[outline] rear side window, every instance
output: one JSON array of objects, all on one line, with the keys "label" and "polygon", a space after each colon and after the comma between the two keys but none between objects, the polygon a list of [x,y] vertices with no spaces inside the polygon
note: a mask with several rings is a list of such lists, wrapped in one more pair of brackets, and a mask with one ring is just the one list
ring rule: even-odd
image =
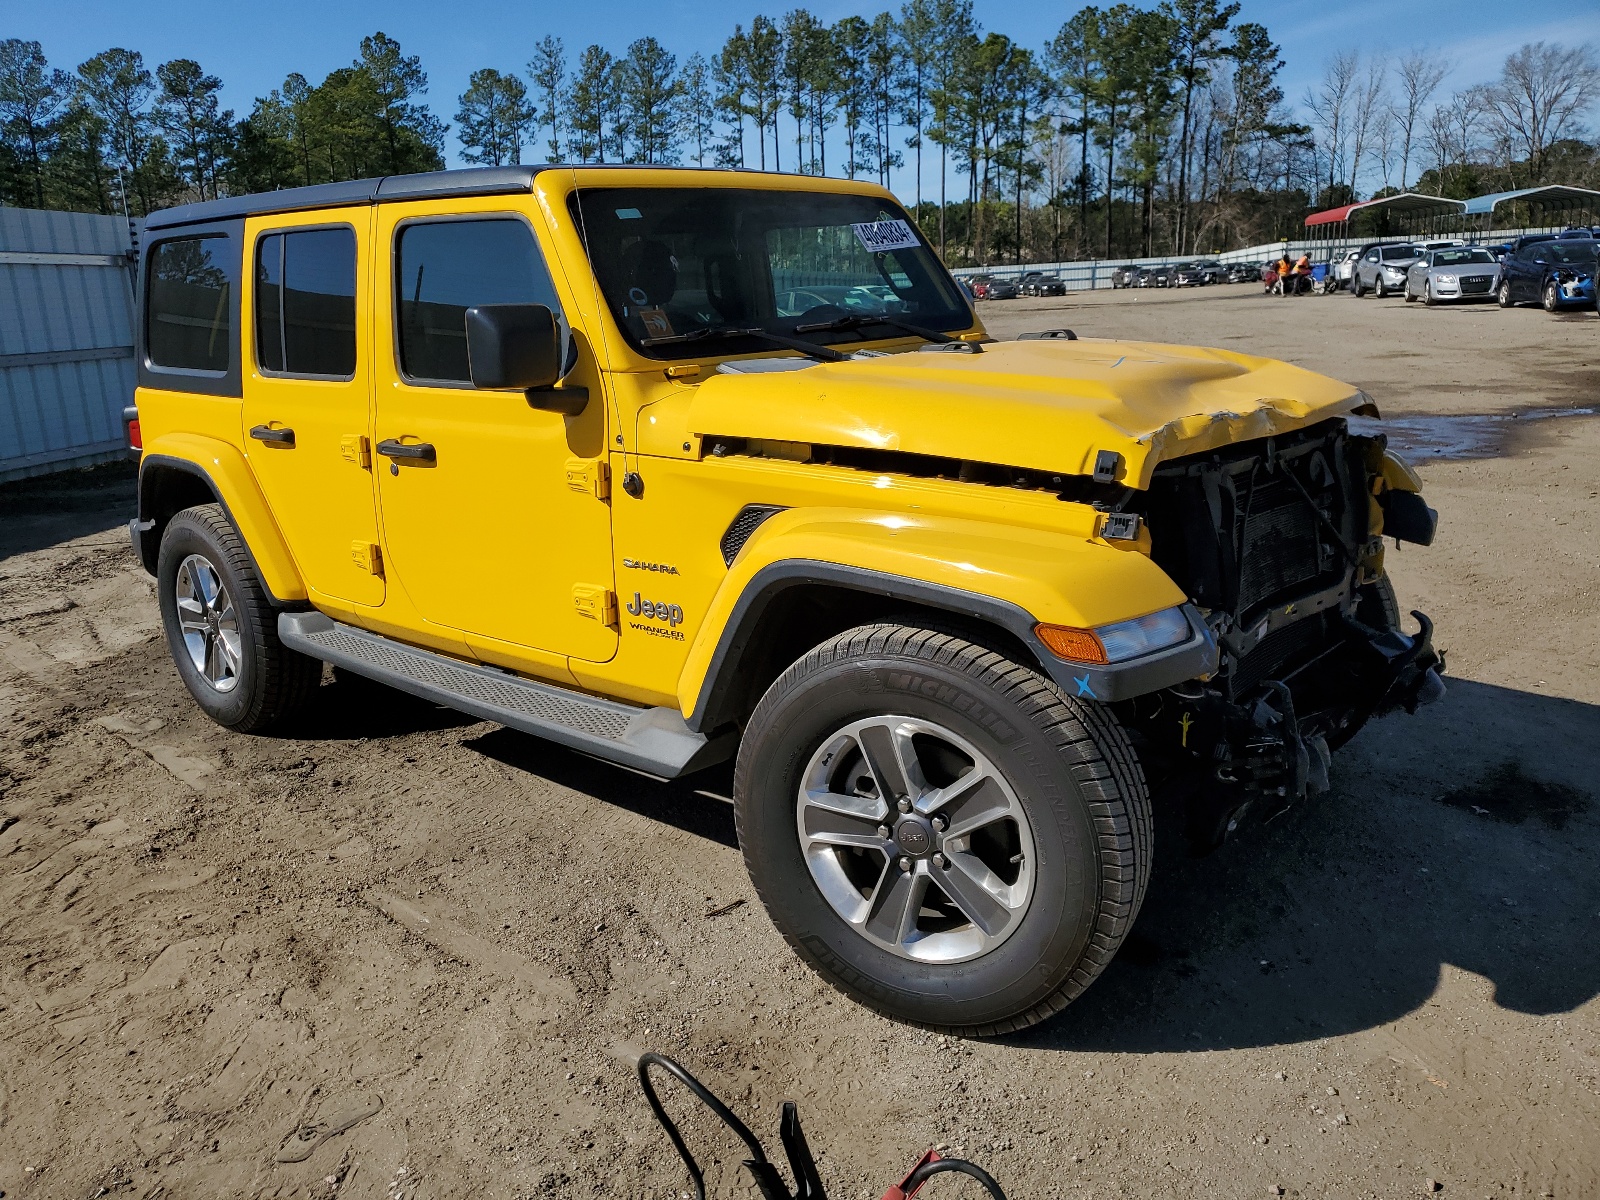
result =
[{"label": "rear side window", "polygon": [[544,304],[559,315],[560,310],[551,279],[530,227],[518,218],[418,222],[400,228],[396,252],[396,289],[397,343],[402,374],[409,379],[452,382],[470,382],[464,314],[468,307],[495,304]]},{"label": "rear side window", "polygon": [[231,342],[234,336],[228,237],[218,235],[167,240],[154,247],[149,256],[146,315],[146,350],[150,363],[158,367],[223,375],[229,370]]},{"label": "rear side window", "polygon": [[257,358],[263,371],[326,378],[349,378],[354,374],[356,361],[356,245],[354,230],[345,227],[295,231],[264,236],[257,243],[255,310]]}]

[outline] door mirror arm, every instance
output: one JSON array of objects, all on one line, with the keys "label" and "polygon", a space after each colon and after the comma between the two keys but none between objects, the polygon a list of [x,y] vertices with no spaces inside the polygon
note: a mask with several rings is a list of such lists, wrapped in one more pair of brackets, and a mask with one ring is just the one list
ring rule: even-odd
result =
[{"label": "door mirror arm", "polygon": [[526,389],[525,396],[530,407],[544,411],[557,412],[567,416],[577,416],[585,410],[589,396],[588,387],[579,385],[569,385]]}]

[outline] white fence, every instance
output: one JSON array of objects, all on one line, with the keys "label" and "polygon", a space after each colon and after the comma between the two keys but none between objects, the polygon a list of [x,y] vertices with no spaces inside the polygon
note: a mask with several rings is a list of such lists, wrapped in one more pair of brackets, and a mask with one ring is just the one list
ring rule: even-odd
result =
[{"label": "white fence", "polygon": [[[1084,260],[1050,263],[1030,263],[956,268],[951,272],[959,278],[982,274],[1001,279],[1017,279],[1029,272],[1041,272],[1059,277],[1070,291],[1112,287],[1112,273],[1123,266],[1164,267],[1177,262],[1192,261],[1261,264],[1275,260],[1287,252],[1293,258],[1306,253],[1314,263],[1331,261],[1378,238],[1362,237],[1330,240],[1283,240],[1216,254],[1183,256],[1169,255],[1156,257]],[[1417,241],[1459,236],[1474,244],[1491,244],[1507,241],[1524,234],[1559,231],[1559,226],[1547,229],[1507,229],[1468,234],[1419,235]],[[1407,239],[1398,236],[1381,240],[1399,242]]]}]

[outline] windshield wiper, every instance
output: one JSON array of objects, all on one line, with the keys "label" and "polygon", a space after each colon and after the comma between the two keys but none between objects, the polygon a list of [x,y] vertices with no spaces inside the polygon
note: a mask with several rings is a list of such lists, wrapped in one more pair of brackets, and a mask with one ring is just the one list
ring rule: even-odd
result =
[{"label": "windshield wiper", "polygon": [[802,333],[856,330],[868,325],[880,324],[899,329],[936,344],[953,343],[959,339],[945,333],[929,330],[887,315],[848,314],[828,321],[797,326],[795,332]]},{"label": "windshield wiper", "polygon": [[685,333],[640,339],[639,345],[647,347],[695,342],[715,338],[750,337],[764,340],[776,345],[800,351],[804,354],[819,361],[830,362],[848,361],[851,356],[832,348],[757,327],[716,327],[696,330]]}]

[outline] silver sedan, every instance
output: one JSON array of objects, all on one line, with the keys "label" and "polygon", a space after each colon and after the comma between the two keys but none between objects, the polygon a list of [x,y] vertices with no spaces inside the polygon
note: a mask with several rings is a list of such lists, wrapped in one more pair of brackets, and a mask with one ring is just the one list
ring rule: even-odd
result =
[{"label": "silver sedan", "polygon": [[1408,269],[1403,296],[1408,303],[1420,299],[1429,306],[1444,301],[1493,300],[1499,283],[1500,267],[1494,255],[1487,249],[1457,246],[1432,250]]}]

